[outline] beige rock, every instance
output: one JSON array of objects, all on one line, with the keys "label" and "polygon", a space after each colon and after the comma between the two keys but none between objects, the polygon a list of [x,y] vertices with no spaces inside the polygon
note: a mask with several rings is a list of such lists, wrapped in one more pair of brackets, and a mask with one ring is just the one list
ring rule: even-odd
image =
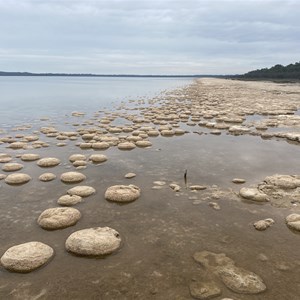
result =
[{"label": "beige rock", "polygon": [[130,142],[123,142],[118,144],[118,149],[123,150],[131,150],[135,148],[136,148],[135,144]]},{"label": "beige rock", "polygon": [[82,197],[77,195],[64,195],[60,197],[57,202],[59,205],[66,206],[71,206],[76,204],[82,202]]},{"label": "beige rock", "polygon": [[115,230],[111,228],[107,227],[95,227],[97,228],[92,228],[80,230],[75,232],[70,235],[66,241],[65,246],[67,251],[71,252],[78,255],[89,256],[101,256],[110,254],[115,251],[119,248],[121,243],[121,239],[119,233]]},{"label": "beige rock", "polygon": [[208,188],[206,186],[198,185],[193,185],[189,187],[191,190],[204,190]]},{"label": "beige rock", "polygon": [[27,145],[27,143],[21,142],[14,142],[10,144],[9,147],[9,148],[14,149],[24,149]]},{"label": "beige rock", "polygon": [[136,177],[136,174],[134,173],[127,173],[124,177],[128,179],[130,179]]},{"label": "beige rock", "polygon": [[24,161],[34,161],[40,159],[40,155],[36,154],[26,153],[27,154],[23,154],[21,157],[21,160]]},{"label": "beige rock", "polygon": [[0,174],[0,180],[2,180],[6,178],[8,176],[4,174]]},{"label": "beige rock", "polygon": [[73,162],[78,161],[85,161],[87,159],[85,155],[81,154],[74,154],[69,157],[69,161],[73,163]]},{"label": "beige rock", "polygon": [[39,165],[37,166],[44,167],[53,167],[59,165],[61,161],[57,158],[49,157],[45,158],[43,158],[39,160],[38,160],[37,164]]},{"label": "beige rock", "polygon": [[39,178],[40,181],[47,182],[54,180],[56,177],[56,175],[52,173],[44,173],[40,175]]},{"label": "beige rock", "polygon": [[256,230],[263,231],[267,229],[269,227],[275,223],[273,219],[269,218],[266,219],[257,221],[252,225],[254,226]]},{"label": "beige rock", "polygon": [[256,188],[242,188],[239,193],[240,196],[246,199],[247,199],[259,202],[263,202],[268,201],[268,198],[266,194],[262,193]]},{"label": "beige rock", "polygon": [[111,201],[124,203],[125,202],[130,202],[136,200],[140,197],[140,188],[134,185],[116,185],[108,188],[105,193],[105,199]]},{"label": "beige rock", "polygon": [[142,141],[138,141],[134,144],[136,144],[136,146],[141,147],[148,147],[152,146],[152,143],[150,141],[146,140],[140,140]]},{"label": "beige rock", "polygon": [[32,179],[31,178],[28,174],[20,173],[12,173],[14,174],[10,174],[5,178],[5,182],[8,184],[13,185],[23,184],[28,182]]},{"label": "beige rock", "polygon": [[11,172],[21,170],[23,167],[23,165],[18,163],[6,163],[6,164],[2,166],[2,170],[7,172]]},{"label": "beige rock", "polygon": [[106,161],[107,161],[107,156],[100,154],[93,154],[89,157],[89,161],[90,160],[94,163],[102,163]]},{"label": "beige rock", "polygon": [[37,221],[40,226],[44,229],[51,230],[62,229],[76,224],[77,222],[81,217],[81,214],[78,209],[72,208],[56,207],[58,208],[54,208],[46,209],[46,210],[42,212]]},{"label": "beige rock", "polygon": [[288,215],[286,218],[286,223],[288,227],[294,230],[299,231],[300,231],[300,214],[293,213],[293,214]]},{"label": "beige rock", "polygon": [[235,178],[231,181],[234,183],[238,184],[242,184],[246,182],[246,180],[244,179],[239,178]]},{"label": "beige rock", "polygon": [[204,282],[192,282],[189,287],[190,289],[191,296],[196,299],[209,299],[214,298],[222,294],[220,289],[215,282],[211,281],[206,281]]},{"label": "beige rock", "polygon": [[50,258],[54,255],[53,249],[49,246],[40,242],[32,241],[34,242],[29,242],[17,245],[10,248],[5,252],[1,258],[1,263],[3,267],[11,271],[24,273],[33,271],[48,262]]},{"label": "beige rock", "polygon": [[69,183],[77,183],[82,181],[86,179],[86,176],[83,174],[78,172],[70,171],[72,172],[68,172],[61,174],[60,178],[62,182]]},{"label": "beige rock", "polygon": [[266,290],[266,286],[263,281],[261,277],[254,273],[245,269],[236,266],[234,261],[228,257],[223,253],[219,253],[219,254],[208,251],[201,251],[194,254],[194,259],[204,267],[207,271],[217,275],[222,280],[226,287],[233,291],[237,293],[244,294],[257,294],[262,292]]},{"label": "beige rock", "polygon": [[71,195],[75,195],[83,197],[87,197],[93,194],[95,194],[96,190],[92,187],[88,186],[75,186],[67,191],[68,194]]},{"label": "beige rock", "polygon": [[176,192],[178,192],[182,189],[181,188],[178,184],[172,183],[169,185],[171,189],[172,189]]},{"label": "beige rock", "polygon": [[0,153],[0,163],[6,163],[12,160],[12,156],[6,153]]},{"label": "beige rock", "polygon": [[300,179],[290,175],[280,175],[276,174],[276,175],[266,177],[264,180],[267,184],[275,186],[282,189],[296,189],[294,188],[300,187]]},{"label": "beige rock", "polygon": [[98,150],[105,150],[109,148],[110,146],[111,145],[107,142],[96,142],[92,144],[92,148]]}]

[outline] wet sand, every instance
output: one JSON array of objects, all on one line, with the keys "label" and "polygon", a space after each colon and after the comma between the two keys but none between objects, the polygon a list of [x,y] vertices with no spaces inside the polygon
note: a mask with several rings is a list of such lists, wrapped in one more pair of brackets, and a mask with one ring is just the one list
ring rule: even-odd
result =
[{"label": "wet sand", "polygon": [[[0,180],[1,198],[1,239],[0,252],[1,256],[11,246],[30,241],[40,241],[52,247],[55,252],[53,259],[46,265],[30,273],[22,274],[10,272],[0,267],[0,299],[193,299],[189,288],[192,282],[204,282],[209,278],[215,282],[223,293],[213,299],[298,299],[300,292],[300,257],[298,251],[300,245],[299,234],[290,230],[285,223],[285,217],[291,213],[299,213],[299,203],[287,198],[280,207],[272,202],[260,203],[239,197],[239,188],[256,186],[267,176],[275,174],[300,175],[299,163],[300,155],[297,134],[300,123],[296,113],[300,107],[300,86],[296,84],[280,84],[260,82],[245,82],[214,79],[201,79],[184,88],[168,92],[149,100],[140,100],[122,104],[113,111],[99,112],[90,117],[84,115],[68,117],[69,124],[58,123],[50,124],[51,120],[41,121],[32,128],[1,133],[0,140],[9,135],[19,141],[25,138],[15,138],[16,134],[32,135],[33,131],[50,125],[57,128],[57,136],[50,137],[38,132],[33,133],[50,146],[30,149],[34,142],[27,142],[24,149],[14,150],[7,147],[12,143],[2,142],[0,152],[12,155],[14,162],[22,163],[24,167],[20,172],[31,175],[32,180],[22,186],[11,186]],[[108,156],[107,161],[98,165],[88,162],[87,167],[78,171],[88,177],[82,184],[95,187],[96,193],[75,206],[83,216],[75,225],[61,230],[49,231],[43,230],[36,221],[42,211],[52,207],[58,207],[57,201],[69,188],[80,184],[65,184],[59,180],[60,174],[76,169],[68,159],[70,155],[78,153],[89,155],[99,153]],[[193,259],[193,253],[204,250],[216,253],[224,253],[235,261],[236,265],[253,272],[262,278],[267,288],[264,292],[257,294],[240,294],[228,289],[219,277],[207,270]],[[90,258],[74,256],[65,250],[64,243],[69,235],[79,229],[108,226],[117,230],[122,238],[121,248],[105,258]],[[133,184],[141,188],[141,197],[134,202],[122,205],[106,201],[104,197],[105,190],[110,186],[118,184]],[[122,151],[117,148],[117,144],[133,133],[123,131],[125,127],[131,127],[136,131],[135,135],[152,142],[152,147]],[[37,153],[42,157],[55,157],[61,159],[61,164],[52,168],[39,168],[35,162],[22,162],[17,156],[24,153]],[[83,142],[83,135],[93,133],[93,138],[84,141],[92,144],[102,137],[115,136],[119,139],[112,142],[109,149],[101,151],[79,149],[78,144]],[[161,131],[181,128],[186,132],[182,135],[147,137],[145,127],[154,126]],[[256,231],[253,226],[254,221],[271,218],[276,222],[265,231]],[[52,172],[58,176],[52,182],[42,182],[37,179],[43,172]],[[58,136],[67,136],[62,131],[77,132],[76,139],[56,140]],[[189,189],[190,184],[206,186],[205,190],[193,191]],[[120,133],[111,133],[112,123],[122,127]],[[246,183],[237,185],[231,182],[233,178],[244,178]],[[182,188],[177,193],[168,186],[174,182]],[[129,171],[138,175],[131,179],[123,178]],[[225,129],[218,129],[217,124],[230,125]],[[61,141],[68,144],[62,148],[55,145]],[[220,210],[212,208],[211,202],[219,204]],[[220,135],[210,134],[216,128],[221,131]],[[159,189],[154,181],[165,181]],[[187,181],[185,186],[184,175],[187,169]],[[265,125],[266,129],[255,129]]]}]

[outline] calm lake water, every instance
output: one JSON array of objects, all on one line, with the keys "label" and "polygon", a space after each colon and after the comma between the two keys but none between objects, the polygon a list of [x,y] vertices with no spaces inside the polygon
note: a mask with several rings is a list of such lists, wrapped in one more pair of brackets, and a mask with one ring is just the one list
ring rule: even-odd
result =
[{"label": "calm lake water", "polygon": [[[28,274],[13,273],[0,266],[0,299],[17,300],[78,300],[139,300],[144,299],[167,300],[192,300],[189,288],[191,282],[214,280],[223,293],[213,299],[220,300],[227,297],[236,300],[298,300],[300,292],[300,255],[300,235],[289,230],[283,220],[294,208],[278,208],[271,205],[244,201],[236,196],[241,186],[255,185],[271,174],[300,174],[300,156],[299,145],[250,135],[236,136],[230,135],[224,131],[218,136],[210,134],[210,129],[199,126],[191,126],[179,121],[179,126],[187,131],[185,135],[170,137],[149,137],[153,147],[143,149],[138,147],[131,151],[122,151],[115,147],[102,151],[80,149],[77,144],[82,141],[81,136],[76,140],[63,140],[66,144],[62,147],[57,147],[58,139],[36,132],[40,140],[46,142],[50,147],[11,150],[5,143],[0,145],[0,152],[11,153],[14,162],[24,164],[22,171],[33,178],[25,185],[11,186],[0,180],[0,257],[9,247],[31,241],[40,241],[52,247],[56,253],[48,264]],[[66,130],[77,131],[79,125],[84,128],[97,126],[105,113],[95,116],[95,112],[105,108],[114,113],[114,108],[123,101],[150,99],[162,91],[184,86],[193,81],[187,79],[125,78],[74,78],[0,77],[0,127],[8,131],[1,136],[29,135],[43,126],[54,126],[58,128],[65,123]],[[109,160],[99,165],[88,162],[86,168],[78,171],[87,177],[80,185],[87,185],[96,188],[96,193],[75,206],[83,215],[76,225],[60,230],[46,231],[37,224],[38,217],[45,209],[58,207],[57,201],[73,184],[65,184],[59,179],[62,173],[76,170],[69,160],[69,155],[81,153],[88,157],[92,154],[105,154]],[[227,288],[218,278],[203,269],[192,257],[195,252],[204,250],[216,253],[224,253],[242,267],[262,276],[268,291],[256,295],[236,293]],[[108,226],[118,231],[122,239],[122,247],[115,253],[104,258],[78,257],[65,251],[65,241],[74,231],[99,226]],[[119,184],[134,184],[141,188],[141,197],[136,201],[123,205],[107,201],[104,196],[106,188]],[[61,159],[61,164],[52,168],[41,168],[34,162],[25,162],[20,159],[22,153],[35,153],[43,157],[55,157]],[[272,217],[276,224],[265,232],[258,232],[253,227],[253,221]],[[188,185],[206,185],[208,190],[196,191],[185,188],[184,175],[186,169]],[[42,182],[37,178],[44,172],[50,172],[58,176],[54,181]],[[25,122],[34,126],[13,132],[13,127]],[[175,182],[183,187],[179,193],[174,192],[168,185]],[[232,183],[232,178],[245,178],[247,184],[237,185]],[[149,103],[142,104],[134,103],[138,110],[125,112],[136,114]],[[69,117],[72,111],[87,112],[83,117]],[[132,171],[138,175],[132,179],[125,179],[124,174]],[[220,210],[215,210],[208,204],[212,201],[220,204]],[[164,181],[165,185],[153,189],[154,181]],[[39,120],[44,116],[48,116],[50,120]],[[249,116],[250,121],[259,116]],[[121,135],[131,135],[122,131]],[[230,193],[218,193],[222,190]]]},{"label": "calm lake water", "polygon": [[0,114],[0,128],[20,122],[31,122],[38,118],[45,116],[49,116],[53,118],[69,114],[73,111],[95,112],[100,109],[113,107],[113,105],[130,99],[134,99],[152,97],[158,94],[163,90],[170,89],[188,84],[192,80],[183,78],[174,79],[170,78],[100,78],[84,77],[80,78],[64,77],[0,77],[0,92],[1,90],[0,103],[1,107]]}]

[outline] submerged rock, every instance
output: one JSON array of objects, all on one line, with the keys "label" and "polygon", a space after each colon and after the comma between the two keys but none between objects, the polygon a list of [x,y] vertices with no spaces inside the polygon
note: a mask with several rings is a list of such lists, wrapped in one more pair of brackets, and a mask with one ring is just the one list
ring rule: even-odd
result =
[{"label": "submerged rock", "polygon": [[247,199],[259,202],[263,202],[268,201],[268,199],[267,195],[261,192],[256,188],[242,188],[239,193],[240,196],[246,199]]},{"label": "submerged rock", "polygon": [[116,185],[108,188],[105,193],[105,199],[111,201],[124,203],[127,202],[131,202],[137,200],[140,196],[140,188],[134,185]]},{"label": "submerged rock", "polygon": [[66,241],[65,246],[67,251],[71,252],[78,255],[89,256],[99,256],[106,255],[110,254],[115,251],[119,248],[121,243],[121,239],[119,233],[115,230],[111,228],[107,227],[97,227],[77,231],[70,235]]},{"label": "submerged rock", "polygon": [[246,294],[257,294],[262,292],[266,290],[266,287],[262,279],[256,274],[252,272],[236,266],[234,261],[228,257],[223,253],[219,253],[219,254],[207,251],[203,251],[199,252],[196,252],[193,257],[199,263],[206,269],[212,273],[218,276],[229,289],[237,293]]},{"label": "submerged rock", "polygon": [[24,272],[22,273],[30,272],[38,268],[46,263],[54,254],[53,248],[43,243],[34,241],[33,242],[29,242],[17,245],[10,248],[5,252],[1,258],[1,263],[3,267],[11,271],[18,272]]},{"label": "submerged rock", "polygon": [[197,299],[209,299],[214,298],[220,295],[221,295],[221,290],[214,281],[207,281],[205,282],[192,282],[189,287],[192,298],[193,297]]},{"label": "submerged rock", "polygon": [[293,214],[288,215],[286,218],[286,223],[288,227],[294,230],[299,231],[300,231],[300,214],[293,213]]},{"label": "submerged rock", "polygon": [[257,221],[252,225],[254,226],[256,230],[263,231],[267,229],[269,227],[275,223],[273,219],[269,218],[266,219]]},{"label": "submerged rock", "polygon": [[298,187],[300,187],[300,179],[290,175],[280,175],[276,174],[276,175],[269,176],[264,179],[265,183],[269,185],[276,186],[277,188],[284,189],[294,189]]},{"label": "submerged rock", "polygon": [[266,287],[262,280],[259,276],[252,272],[235,266],[231,266],[229,267],[222,267],[218,272],[219,275],[224,284],[231,290],[237,293],[246,294],[256,294],[265,291]]}]

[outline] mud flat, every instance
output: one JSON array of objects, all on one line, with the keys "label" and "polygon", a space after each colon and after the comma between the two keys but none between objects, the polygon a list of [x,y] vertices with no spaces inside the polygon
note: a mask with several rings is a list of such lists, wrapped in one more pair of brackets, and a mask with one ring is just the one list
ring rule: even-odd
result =
[{"label": "mud flat", "polygon": [[[71,112],[66,120],[57,121],[48,116],[33,124],[21,124],[9,130],[0,130],[0,175],[1,207],[0,256],[4,262],[0,269],[0,299],[232,299],[236,300],[259,299],[298,299],[300,292],[300,236],[299,232],[300,200],[300,84],[249,82],[214,79],[199,79],[182,88],[164,92],[156,97],[120,102],[112,110],[102,109],[91,114],[85,112],[83,107]],[[39,251],[28,249],[28,255],[18,252],[8,264],[5,252],[17,245],[41,245],[47,245],[51,251],[41,263],[35,264],[39,259]],[[51,174],[51,180],[41,180],[46,174]],[[100,232],[95,239],[94,231]],[[23,165],[20,171],[15,166]],[[22,266],[24,257],[27,265]]]}]

